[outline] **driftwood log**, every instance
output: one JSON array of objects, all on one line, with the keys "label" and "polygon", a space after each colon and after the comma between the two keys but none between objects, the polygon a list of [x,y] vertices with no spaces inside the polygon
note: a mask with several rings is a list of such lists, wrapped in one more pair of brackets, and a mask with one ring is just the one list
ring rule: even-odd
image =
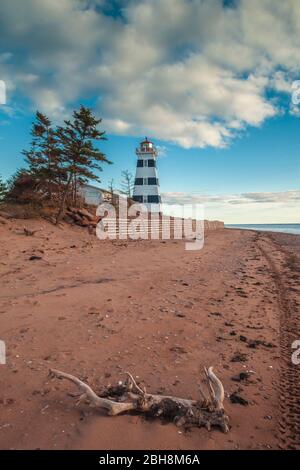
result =
[{"label": "driftwood log", "polygon": [[158,417],[173,422],[178,426],[191,427],[205,427],[209,430],[213,427],[218,427],[225,433],[229,431],[229,419],[225,412],[223,404],[224,398],[224,389],[222,383],[213,371],[213,367],[209,367],[209,370],[205,369],[206,384],[208,389],[209,397],[205,395],[200,387],[201,399],[197,400],[193,400],[171,396],[147,393],[146,389],[139,386],[131,374],[126,371],[126,380],[123,382],[119,382],[117,386],[107,386],[102,393],[98,395],[94,392],[90,386],[74,376],[54,369],[50,369],[50,378],[65,379],[77,385],[81,392],[76,405],[86,401],[94,408],[107,410],[108,415],[113,416],[132,411],[142,413],[150,417]]}]

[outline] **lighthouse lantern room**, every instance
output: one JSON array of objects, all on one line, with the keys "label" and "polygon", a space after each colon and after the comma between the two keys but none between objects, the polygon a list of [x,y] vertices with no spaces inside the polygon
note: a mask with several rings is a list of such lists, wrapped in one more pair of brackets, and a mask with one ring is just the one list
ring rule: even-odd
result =
[{"label": "lighthouse lantern room", "polygon": [[156,161],[157,155],[157,151],[153,143],[146,138],[141,142],[139,147],[136,149],[137,161],[136,174],[133,195],[133,201],[141,203],[146,207],[148,211],[157,212],[161,212],[161,201],[159,181],[158,178]]}]

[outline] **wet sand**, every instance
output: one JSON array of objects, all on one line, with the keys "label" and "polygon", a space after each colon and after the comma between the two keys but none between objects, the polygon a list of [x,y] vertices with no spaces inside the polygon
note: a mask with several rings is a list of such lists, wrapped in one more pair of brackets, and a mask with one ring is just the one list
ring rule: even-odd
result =
[{"label": "wet sand", "polygon": [[[300,367],[291,363],[291,341],[300,338],[300,265],[299,258],[300,236],[228,229],[211,232],[206,236],[204,248],[199,251],[185,251],[183,241],[157,241],[101,242],[81,228],[73,227],[56,228],[42,221],[10,221],[5,225],[0,225],[0,338],[7,343],[7,365],[0,365],[0,448],[5,449],[136,449],[256,449],[299,448],[300,404]],[[225,407],[231,421],[231,431],[226,435],[218,430],[194,429],[186,433],[172,424],[164,424],[137,416],[108,417],[82,404],[77,408],[70,392],[77,392],[71,384],[48,380],[47,375],[50,366],[77,375],[98,390],[105,384],[122,379],[121,371],[129,371],[152,392],[162,392],[178,396],[197,398],[203,367],[213,365],[226,390]],[[245,399],[248,405],[232,403],[229,397],[234,393]],[[27,238],[22,232],[24,224],[31,229],[42,229]],[[231,379],[242,372],[250,372],[250,378],[238,382]]]}]

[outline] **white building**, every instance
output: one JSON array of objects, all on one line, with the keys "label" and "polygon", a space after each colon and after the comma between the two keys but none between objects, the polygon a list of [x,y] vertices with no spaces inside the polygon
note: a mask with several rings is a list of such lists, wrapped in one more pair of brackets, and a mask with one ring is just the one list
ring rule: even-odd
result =
[{"label": "white building", "polygon": [[97,206],[103,202],[104,198],[103,194],[103,190],[98,187],[90,185],[91,184],[83,184],[80,189],[80,194],[86,204],[93,205]]},{"label": "white building", "polygon": [[141,142],[139,147],[136,149],[137,163],[135,181],[133,195],[133,200],[136,202],[143,203],[147,208],[147,210],[155,212],[161,212],[161,201],[159,181],[158,179],[156,161],[157,155],[157,151],[153,143],[146,138]]}]

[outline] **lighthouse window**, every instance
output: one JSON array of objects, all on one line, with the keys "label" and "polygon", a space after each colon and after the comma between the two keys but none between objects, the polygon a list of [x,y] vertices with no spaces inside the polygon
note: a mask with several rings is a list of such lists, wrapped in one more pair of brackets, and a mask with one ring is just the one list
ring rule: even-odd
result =
[{"label": "lighthouse window", "polygon": [[155,160],[154,159],[150,159],[146,162],[148,162],[148,167],[155,167],[156,165],[155,164]]},{"label": "lighthouse window", "polygon": [[143,185],[143,178],[136,178],[135,181],[135,185]]},{"label": "lighthouse window", "polygon": [[153,177],[149,177],[151,178],[148,178],[148,185],[154,185],[158,184],[157,178]]},{"label": "lighthouse window", "polygon": [[158,203],[160,202],[159,197],[158,195],[149,195],[148,198],[148,203]]},{"label": "lighthouse window", "polygon": [[143,196],[141,196],[135,195],[137,196],[133,196],[133,200],[136,202],[142,203],[143,201]]},{"label": "lighthouse window", "polygon": [[137,159],[137,167],[143,167],[144,166],[143,163],[144,163],[143,160],[139,159],[138,161]]}]

